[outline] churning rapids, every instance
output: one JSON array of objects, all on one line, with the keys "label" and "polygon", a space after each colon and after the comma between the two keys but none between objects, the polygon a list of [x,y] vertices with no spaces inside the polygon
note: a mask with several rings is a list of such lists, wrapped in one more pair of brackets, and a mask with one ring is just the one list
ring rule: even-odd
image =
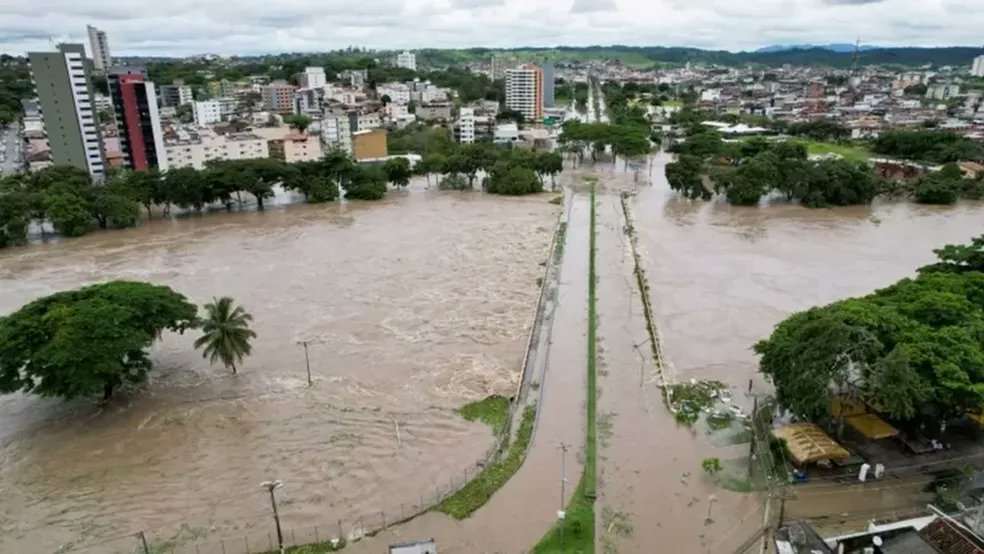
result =
[{"label": "churning rapids", "polygon": [[[198,303],[229,294],[253,313],[258,338],[238,377],[210,364],[191,348],[195,333],[168,334],[153,349],[155,367],[148,385],[122,393],[101,411],[90,401],[67,402],[16,395],[0,396],[0,552],[55,552],[60,546],[98,548],[96,542],[144,530],[154,539],[170,538],[186,524],[185,535],[234,536],[270,527],[269,504],[258,483],[275,478],[286,482],[279,492],[285,524],[299,526],[349,521],[416,503],[421,493],[447,484],[447,476],[474,466],[493,442],[486,425],[465,422],[453,409],[492,393],[508,395],[514,392],[557,211],[544,197],[519,199],[420,190],[372,204],[294,205],[261,213],[216,213],[172,221],[152,220],[137,228],[0,252],[0,313],[9,313],[29,301],[52,292],[110,279],[144,280],[168,285]],[[309,341],[314,386],[308,388],[302,340]]]}]

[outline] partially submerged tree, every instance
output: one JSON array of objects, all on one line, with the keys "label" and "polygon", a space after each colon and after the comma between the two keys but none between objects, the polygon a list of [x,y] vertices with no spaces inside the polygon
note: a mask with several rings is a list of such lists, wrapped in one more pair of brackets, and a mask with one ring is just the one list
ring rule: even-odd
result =
[{"label": "partially submerged tree", "polygon": [[204,347],[202,356],[212,363],[220,361],[236,375],[237,371],[236,364],[242,362],[243,358],[251,353],[250,341],[258,335],[248,327],[253,317],[240,306],[235,306],[233,299],[229,297],[222,297],[204,306],[207,315],[202,321],[203,335],[194,342],[195,349]]},{"label": "partially submerged tree", "polygon": [[0,320],[0,392],[9,393],[18,391],[46,396],[70,398],[100,394],[105,402],[122,384],[143,382],[152,366],[147,350],[164,330],[182,332],[197,325],[196,306],[168,287],[139,282],[115,281],[58,293],[36,300]]},{"label": "partially submerged tree", "polygon": [[832,395],[851,394],[894,419],[940,418],[980,409],[984,402],[984,271],[984,235],[967,245],[946,247],[937,251],[941,262],[921,269],[917,277],[901,281],[865,297],[850,299],[792,315],[777,326],[770,337],[754,345],[761,357],[761,370],[775,385],[779,403],[806,419],[824,419],[830,416],[829,400]]}]

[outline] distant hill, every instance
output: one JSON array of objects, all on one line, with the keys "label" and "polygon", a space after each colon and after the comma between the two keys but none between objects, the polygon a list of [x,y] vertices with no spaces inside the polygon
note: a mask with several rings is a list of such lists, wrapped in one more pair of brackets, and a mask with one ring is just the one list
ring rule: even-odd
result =
[{"label": "distant hill", "polygon": [[[853,53],[855,48],[855,44],[843,43],[832,43],[834,44],[812,45],[808,44],[792,45],[772,45],[763,47],[754,51],[757,53],[765,53],[784,52],[792,50],[809,50],[815,48],[826,50],[839,53]],[[861,45],[858,50],[863,51],[882,49],[882,47],[871,45]]]},{"label": "distant hill", "polygon": [[[418,62],[431,66],[449,66],[472,62],[488,62],[492,54],[532,61],[549,59],[555,62],[580,62],[614,60],[633,67],[678,66],[689,62],[734,66],[756,64],[768,66],[791,65],[848,68],[853,64],[853,45],[840,45],[789,47],[779,50],[752,52],[734,52],[684,47],[666,47],[652,46],[640,47],[615,45],[608,46],[568,47],[562,46],[547,48],[530,47],[506,49],[476,48],[464,49],[418,49]],[[976,56],[984,54],[983,47],[936,47],[930,48],[912,47],[884,48],[862,46],[858,61],[859,65],[885,65],[915,67],[930,64],[934,66],[969,66]],[[838,51],[832,47],[849,48],[845,51]]]}]

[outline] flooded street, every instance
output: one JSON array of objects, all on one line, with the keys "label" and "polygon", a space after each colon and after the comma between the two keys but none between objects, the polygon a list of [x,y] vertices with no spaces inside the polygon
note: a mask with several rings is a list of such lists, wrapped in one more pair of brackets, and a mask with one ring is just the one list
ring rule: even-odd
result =
[{"label": "flooded street", "polygon": [[[258,487],[261,480],[282,479],[281,516],[288,527],[349,521],[416,502],[422,491],[447,484],[447,476],[474,466],[493,441],[487,426],[462,420],[454,408],[492,393],[511,394],[516,385],[542,268],[558,211],[543,198],[517,199],[417,190],[373,204],[299,205],[263,213],[213,214],[170,221],[154,220],[138,228],[0,252],[0,313],[7,313],[33,299],[60,290],[109,279],[134,279],[166,284],[198,303],[229,294],[253,313],[259,339],[237,378],[220,366],[210,367],[191,346],[196,334],[167,335],[152,351],[156,367],[147,386],[122,393],[103,411],[88,401],[64,401],[11,395],[0,398],[0,486],[6,493],[0,508],[0,552],[52,552],[65,544],[100,552],[133,547],[132,533],[144,529],[152,540],[169,539],[186,523],[182,536],[234,536],[269,527],[269,503]],[[308,388],[300,340],[309,340],[314,387]]]}]

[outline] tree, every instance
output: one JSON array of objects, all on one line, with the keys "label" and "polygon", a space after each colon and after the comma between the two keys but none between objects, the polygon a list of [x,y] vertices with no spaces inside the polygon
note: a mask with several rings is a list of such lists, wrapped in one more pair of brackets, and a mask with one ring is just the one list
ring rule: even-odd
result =
[{"label": "tree", "polygon": [[385,197],[387,191],[386,176],[380,168],[370,167],[360,165],[354,167],[349,181],[343,185],[346,191],[345,198],[351,200],[379,200]]},{"label": "tree", "polygon": [[542,183],[543,176],[548,175],[551,177],[551,190],[555,189],[554,176],[563,171],[563,159],[562,155],[556,152],[540,152],[535,154],[533,161],[533,168],[540,177]]},{"label": "tree", "polygon": [[921,97],[925,95],[928,89],[928,85],[921,83],[917,83],[912,85],[905,87],[903,91],[905,95],[914,96],[919,96]]},{"label": "tree", "polygon": [[65,236],[74,237],[86,234],[90,229],[92,225],[90,213],[87,209],[84,199],[77,195],[67,192],[47,196],[44,201],[44,209],[55,230]]},{"label": "tree", "polygon": [[984,375],[979,371],[984,363],[984,302],[984,274],[979,269],[984,235],[968,245],[951,245],[936,251],[941,262],[920,269],[918,277],[904,280],[864,297],[845,300],[792,315],[777,326],[769,338],[754,345],[761,358],[760,369],[775,385],[779,402],[803,418],[816,420],[838,415],[829,413],[829,395],[845,393],[875,406],[891,418],[906,421],[922,418],[932,421],[980,408],[984,399]]},{"label": "tree", "polygon": [[209,359],[210,363],[215,363],[217,359],[232,370],[233,375],[237,374],[236,363],[242,363],[243,358],[251,353],[250,341],[257,337],[256,333],[249,328],[249,324],[253,319],[252,315],[246,312],[242,306],[236,306],[231,297],[221,297],[205,305],[206,316],[201,323],[203,334],[194,343],[195,349],[204,347],[202,356]]},{"label": "tree", "polygon": [[117,229],[135,226],[139,219],[139,205],[129,198],[105,187],[96,191],[90,206],[91,213],[101,229]]},{"label": "tree", "polygon": [[387,160],[383,166],[383,171],[385,172],[387,180],[395,186],[399,188],[408,186],[412,173],[409,162],[405,157],[395,157]]},{"label": "tree", "polygon": [[296,129],[299,133],[304,133],[308,127],[312,122],[312,118],[302,114],[292,114],[283,117],[283,122],[289,126]]},{"label": "tree", "polygon": [[521,195],[537,193],[542,191],[542,184],[534,171],[528,168],[514,165],[508,161],[504,160],[497,163],[484,183],[485,189],[491,194],[514,195]]},{"label": "tree", "polygon": [[180,333],[197,325],[196,307],[183,296],[167,287],[138,282],[114,281],[57,293],[34,301],[0,320],[0,392],[9,393],[17,391],[41,395],[71,398],[101,394],[105,402],[122,384],[143,382],[152,366],[147,350],[165,329]]},{"label": "tree", "polygon": [[384,106],[392,102],[392,100],[389,95],[385,94],[383,94],[380,98],[380,103],[381,101]]},{"label": "tree", "polygon": [[913,185],[913,196],[916,202],[924,204],[953,204],[958,200],[963,188],[963,173],[956,164],[949,163],[940,171],[921,176]]},{"label": "tree", "polygon": [[667,180],[671,189],[680,192],[685,198],[694,199],[709,200],[713,194],[704,185],[701,174],[703,166],[699,157],[687,154],[681,154],[676,162],[666,164],[665,172]]},{"label": "tree", "polygon": [[11,191],[5,192],[0,188],[0,248],[10,246],[18,245],[26,243],[31,209],[29,195],[21,191]]},{"label": "tree", "polygon": [[429,186],[430,182],[430,175],[434,173],[438,173],[442,172],[446,159],[444,155],[440,153],[431,153],[422,157],[422,158],[416,165],[414,169],[417,173],[425,176]]}]

